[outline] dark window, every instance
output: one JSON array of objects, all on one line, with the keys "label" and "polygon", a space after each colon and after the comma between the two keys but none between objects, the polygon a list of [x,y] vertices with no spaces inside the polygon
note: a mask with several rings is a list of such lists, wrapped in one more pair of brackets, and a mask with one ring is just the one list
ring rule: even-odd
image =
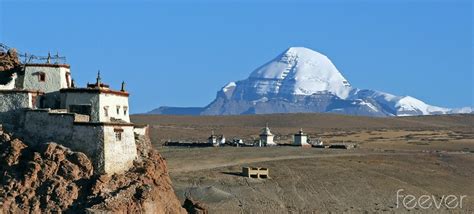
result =
[{"label": "dark window", "polygon": [[117,114],[118,116],[120,113],[120,106],[116,106]]},{"label": "dark window", "polygon": [[124,111],[124,115],[128,115],[127,114],[128,107],[126,106],[123,107]]},{"label": "dark window", "polygon": [[65,78],[66,78],[67,86],[69,89],[71,86],[71,82],[70,78],[71,80],[70,74],[71,73],[67,72]]},{"label": "dark window", "polygon": [[108,106],[104,106],[104,109],[105,117],[108,117],[109,116],[108,111],[109,106],[108,108]]},{"label": "dark window", "polygon": [[46,80],[46,74],[41,72],[38,74],[39,81],[41,82],[45,82]]},{"label": "dark window", "polygon": [[122,137],[123,129],[119,128],[115,128],[117,129],[114,129],[115,137],[115,139],[117,142],[122,140]]},{"label": "dark window", "polygon": [[122,132],[117,132],[116,130],[115,135],[116,142],[117,141],[121,141],[122,139]]}]

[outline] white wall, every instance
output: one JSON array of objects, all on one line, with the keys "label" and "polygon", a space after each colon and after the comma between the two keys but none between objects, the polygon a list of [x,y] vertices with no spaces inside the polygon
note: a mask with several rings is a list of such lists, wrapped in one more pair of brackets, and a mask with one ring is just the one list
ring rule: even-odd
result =
[{"label": "white wall", "polygon": [[[120,173],[127,170],[133,166],[133,162],[137,157],[137,150],[135,142],[135,138],[133,128],[133,126],[112,126],[108,125],[104,127],[104,166],[104,171],[109,174],[116,173]],[[122,129],[122,139],[119,141],[116,140],[115,133],[114,129]]]},{"label": "white wall", "polygon": [[305,135],[295,135],[294,138],[294,145],[302,146],[303,145],[310,145],[307,142],[307,136]]},{"label": "white wall", "polygon": [[146,136],[149,128],[149,126],[148,125],[141,127],[136,127],[135,125],[134,130],[133,128],[135,134],[142,136]]},{"label": "white wall", "polygon": [[[39,66],[30,66],[26,65],[23,84],[23,88],[29,90],[38,90],[47,93],[54,92],[58,91],[63,88],[68,88],[66,77],[66,73],[68,73],[71,71],[67,68],[61,67],[55,67],[53,64],[51,67]],[[43,82],[39,81],[39,73],[45,73],[45,81]]]},{"label": "white wall", "polygon": [[[120,119],[127,122],[130,122],[129,113],[129,108],[128,97],[109,93],[98,92],[82,92],[79,91],[75,92],[62,92],[61,97],[62,108],[70,109],[67,107],[70,105],[77,105],[90,104],[92,109],[91,116],[91,122],[113,122],[110,118]],[[106,106],[108,106],[108,116],[106,116],[105,109]],[[121,107],[117,115],[117,106]],[[128,108],[124,115],[124,107]]]},{"label": "white wall", "polygon": [[[119,119],[123,120],[127,122],[130,122],[129,113],[129,106],[128,97],[126,96],[122,96],[114,94],[106,93],[101,93],[100,96],[100,121],[105,122],[110,122],[112,118]],[[108,105],[108,117],[105,116],[104,107]],[[124,107],[128,108],[127,109],[126,114],[124,114]],[[117,115],[117,105],[120,109]]]},{"label": "white wall", "polygon": [[263,136],[262,135],[260,136],[261,138],[262,143],[266,146],[267,145],[276,145],[273,140],[274,136],[273,135]]}]

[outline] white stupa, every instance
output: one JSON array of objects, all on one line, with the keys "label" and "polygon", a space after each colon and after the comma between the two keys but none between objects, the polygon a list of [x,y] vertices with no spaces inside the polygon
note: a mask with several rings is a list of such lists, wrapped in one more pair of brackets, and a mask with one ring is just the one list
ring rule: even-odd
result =
[{"label": "white stupa", "polygon": [[308,138],[307,134],[304,133],[302,129],[300,129],[300,131],[296,134],[294,136],[294,144],[295,146],[310,147],[311,145],[307,143]]},{"label": "white stupa", "polygon": [[273,141],[274,137],[274,136],[271,132],[270,128],[268,127],[268,123],[267,123],[265,128],[263,128],[261,133],[260,136],[260,140],[263,146],[276,146],[277,144]]}]

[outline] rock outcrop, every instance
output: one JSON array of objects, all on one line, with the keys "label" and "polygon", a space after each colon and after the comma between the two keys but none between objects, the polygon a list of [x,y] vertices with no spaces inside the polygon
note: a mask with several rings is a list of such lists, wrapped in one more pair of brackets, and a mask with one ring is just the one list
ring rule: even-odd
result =
[{"label": "rock outcrop", "polygon": [[189,214],[208,214],[208,207],[202,203],[198,201],[194,201],[194,200],[190,198],[186,198],[184,202],[183,206]]},{"label": "rock outcrop", "polygon": [[0,51],[0,72],[5,71],[11,70],[14,68],[19,66],[20,64],[20,63],[16,49],[10,49],[6,52]]},{"label": "rock outcrop", "polygon": [[[171,186],[171,182],[164,159],[153,149],[141,149],[141,154],[148,153],[134,163],[134,167],[125,173],[118,175],[94,175],[92,163],[85,154],[73,151],[55,143],[47,143],[37,147],[32,147],[6,133],[0,132],[0,214],[7,213],[43,213],[62,212],[69,213],[73,212],[88,213],[185,213]],[[148,138],[140,144],[150,147]]]},{"label": "rock outcrop", "polygon": [[15,49],[9,49],[7,52],[3,51],[0,47],[0,85],[4,85],[7,84],[12,81],[14,73],[17,72],[21,71],[21,64],[18,57],[17,53]]}]

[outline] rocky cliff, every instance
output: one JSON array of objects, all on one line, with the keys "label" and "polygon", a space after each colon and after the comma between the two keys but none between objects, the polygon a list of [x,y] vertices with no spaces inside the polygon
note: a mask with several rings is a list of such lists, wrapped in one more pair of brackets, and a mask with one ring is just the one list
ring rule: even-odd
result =
[{"label": "rocky cliff", "polygon": [[172,188],[165,161],[159,154],[150,147],[150,142],[148,138],[141,138],[139,145],[140,160],[136,160],[132,169],[122,175],[94,175],[92,163],[88,157],[82,153],[73,151],[55,143],[49,143],[36,147],[32,147],[6,133],[0,132],[0,214],[7,213],[50,213],[55,212],[78,213],[185,213]]},{"label": "rocky cliff", "polygon": [[10,49],[6,51],[4,50],[0,47],[0,85],[4,85],[9,83],[12,79],[15,72],[17,72],[21,71],[21,66],[16,49]]},{"label": "rocky cliff", "polygon": [[20,64],[20,63],[16,49],[10,49],[5,52],[0,49],[0,72],[5,71],[7,71],[19,66]]}]

